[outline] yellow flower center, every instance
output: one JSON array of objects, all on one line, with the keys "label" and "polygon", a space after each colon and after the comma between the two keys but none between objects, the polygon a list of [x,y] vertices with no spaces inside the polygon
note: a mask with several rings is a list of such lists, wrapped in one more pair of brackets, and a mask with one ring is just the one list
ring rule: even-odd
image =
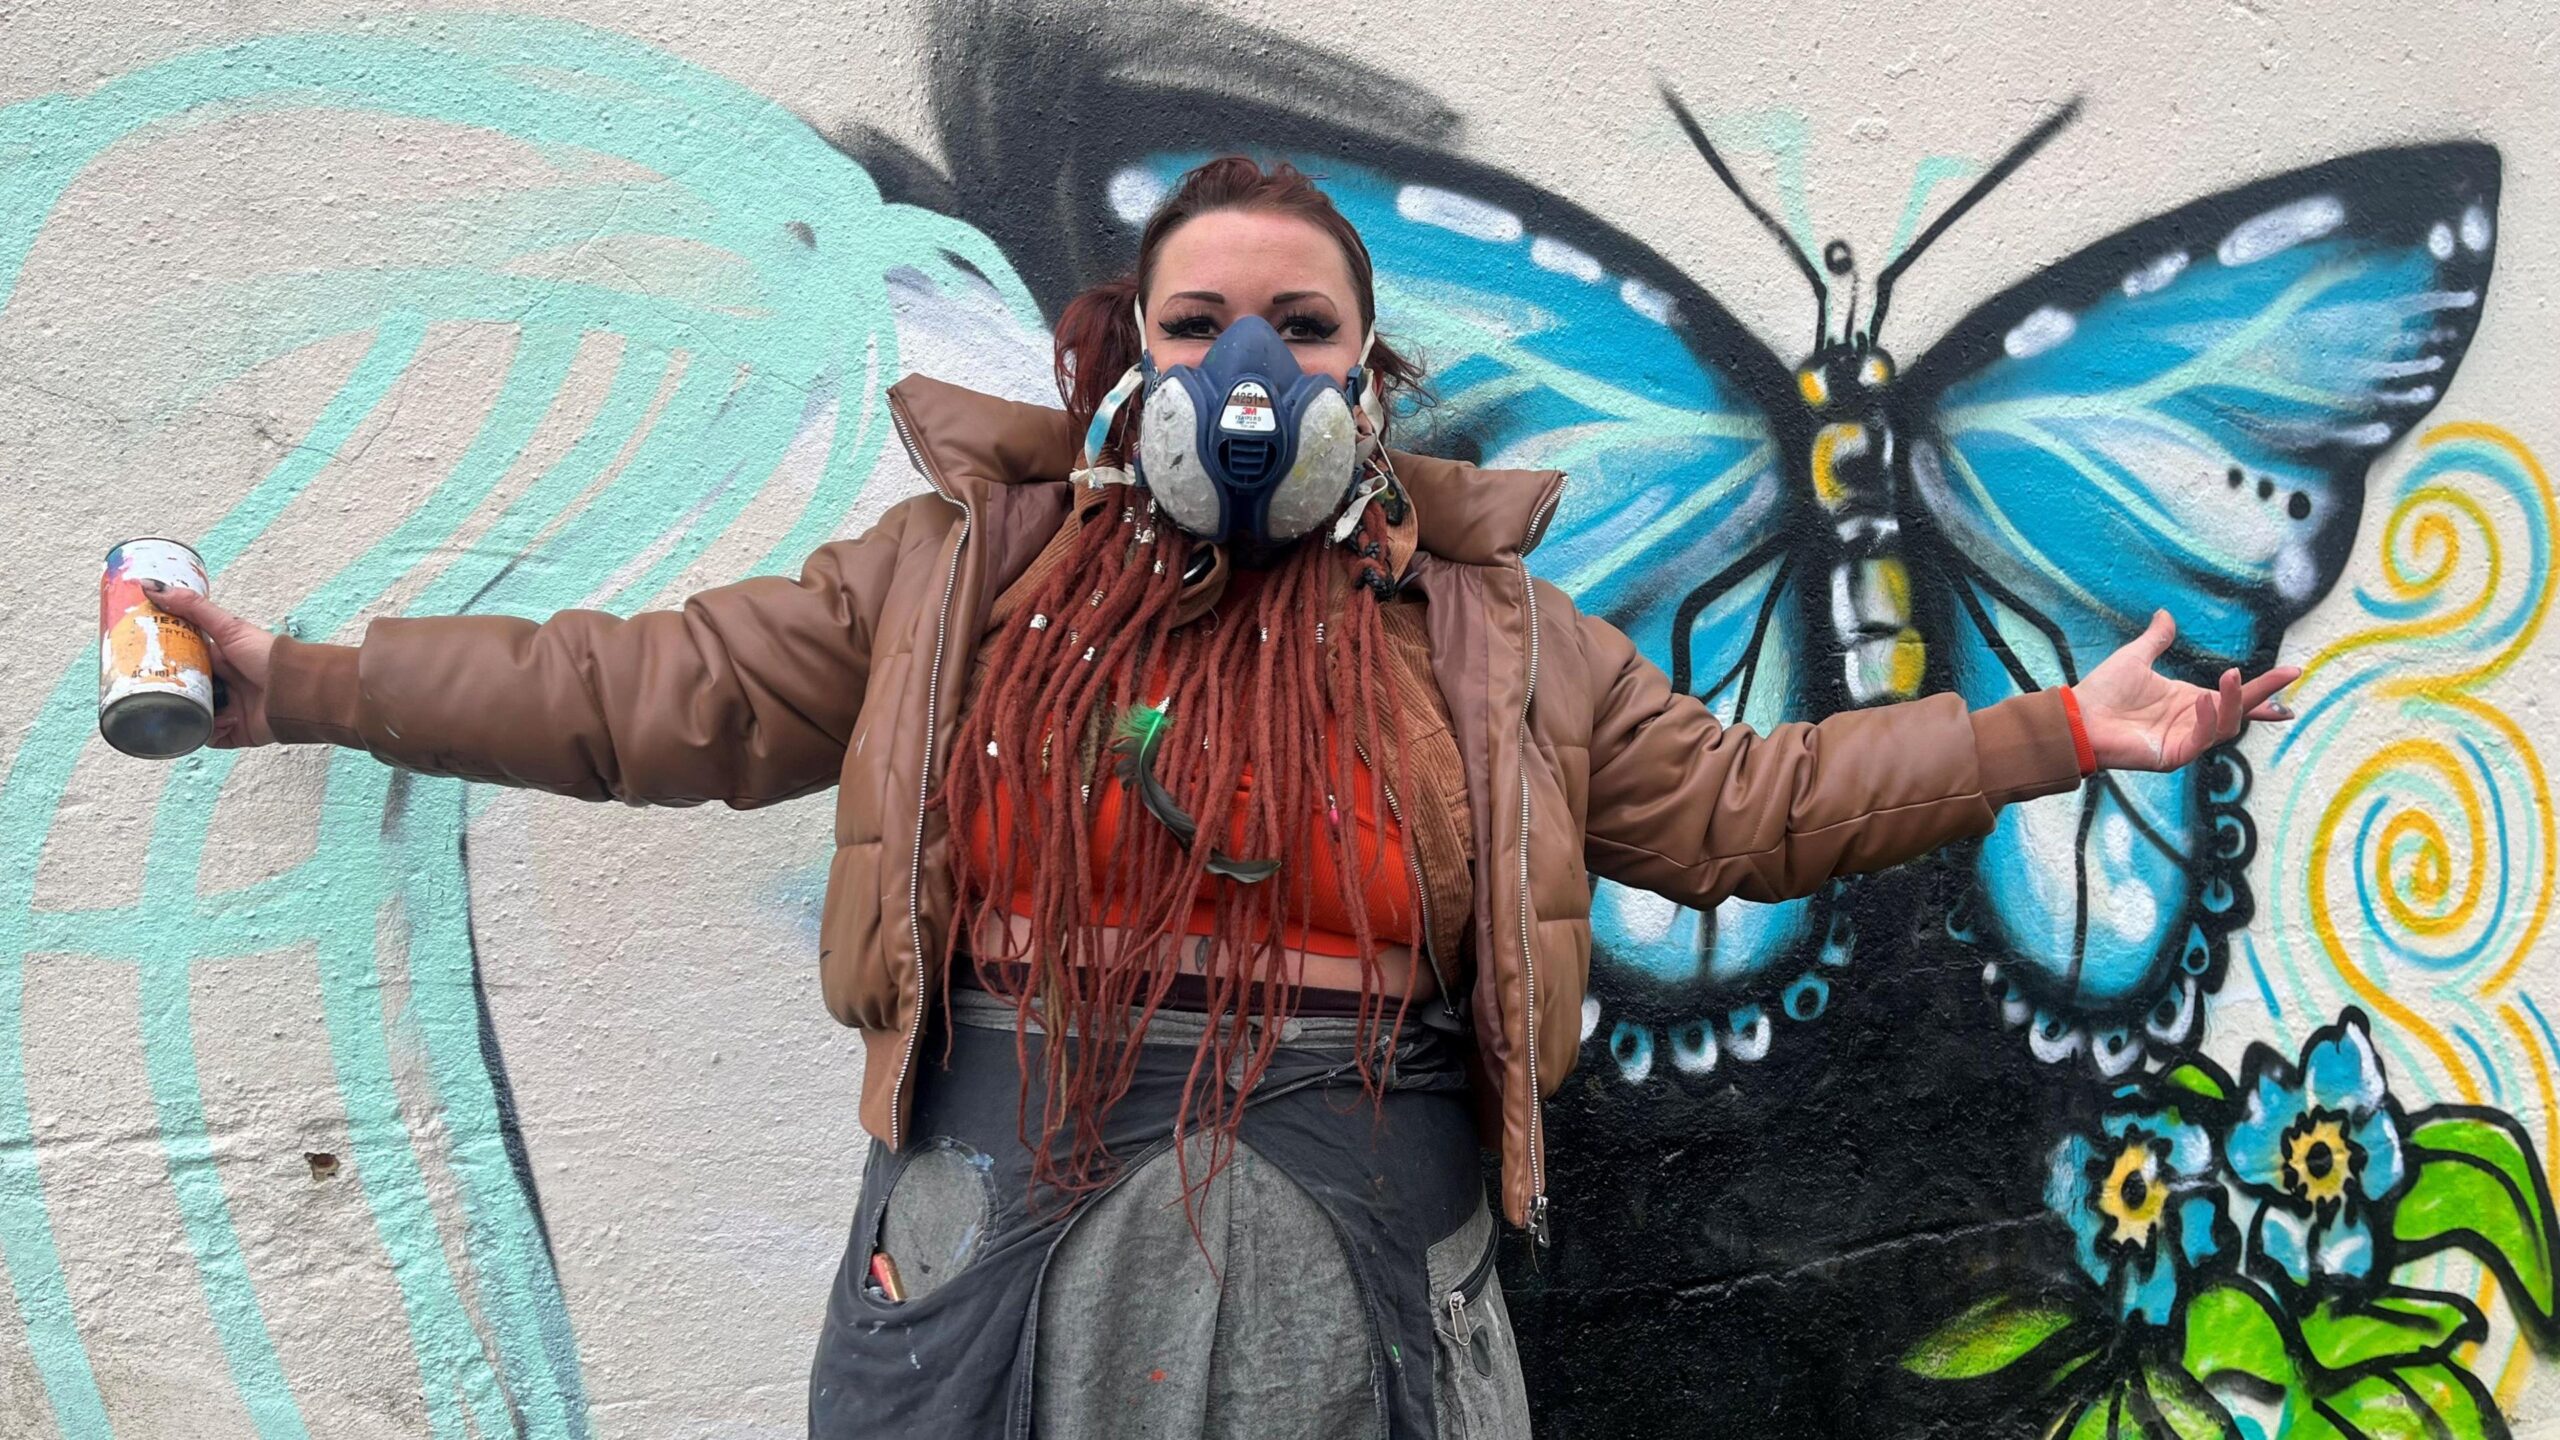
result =
[{"label": "yellow flower center", "polygon": [[2288,1133],[2282,1141],[2282,1178],[2286,1190],[2315,1205],[2343,1200],[2354,1174],[2354,1157],[2344,1136],[2342,1119],[2332,1117],[2311,1119]]},{"label": "yellow flower center", "polygon": [[2133,1142],[2120,1151],[2101,1186],[2097,1201],[2098,1209],[2110,1222],[2108,1238],[2115,1244],[2147,1250],[2152,1245],[2167,1202],[2167,1188],[2160,1183],[2157,1154],[2146,1144]]}]

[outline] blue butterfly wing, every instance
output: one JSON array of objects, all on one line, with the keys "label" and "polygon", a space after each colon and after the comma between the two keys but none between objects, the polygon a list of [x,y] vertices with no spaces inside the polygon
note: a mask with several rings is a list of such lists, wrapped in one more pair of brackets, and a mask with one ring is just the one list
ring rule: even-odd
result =
[{"label": "blue butterfly wing", "polygon": [[[2486,145],[2452,145],[2363,152],[2212,196],[2127,230],[2031,278],[1976,310],[1912,368],[1902,403],[1914,494],[1949,561],[1960,617],[1952,657],[1958,689],[1975,705],[2075,678],[2167,607],[2181,631],[2163,669],[2203,683],[2228,665],[2267,665],[2285,629],[2331,589],[2355,536],[2368,466],[2430,410],[2457,369],[2477,324],[2493,259],[2499,157]],[[2076,792],[2012,808],[1977,853],[1974,897],[1949,928],[1986,951],[2013,1018],[2033,1013],[2039,1049],[2055,1056],[2086,1041],[2104,1066],[2128,1065],[2142,1034],[2173,1041],[2191,1031],[2197,993],[2219,981],[2224,934],[2247,920],[2245,770],[2236,755],[2174,774],[2115,773]]]}]

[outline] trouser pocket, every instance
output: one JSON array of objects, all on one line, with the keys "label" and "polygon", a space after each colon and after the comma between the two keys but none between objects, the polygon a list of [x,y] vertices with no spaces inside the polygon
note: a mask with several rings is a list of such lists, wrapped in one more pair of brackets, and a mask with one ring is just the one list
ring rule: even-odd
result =
[{"label": "trouser pocket", "polygon": [[1481,1203],[1460,1229],[1429,1247],[1427,1264],[1434,1305],[1434,1394],[1440,1440],[1530,1440],[1529,1413],[1515,1335],[1495,1270],[1496,1230],[1489,1207]]},{"label": "trouser pocket", "polygon": [[892,1272],[903,1287],[895,1298],[880,1293],[877,1272],[865,1276],[866,1291],[873,1299],[919,1300],[937,1290],[969,1265],[987,1238],[995,1207],[989,1158],[957,1139],[936,1135],[901,1159],[880,1202],[880,1216],[873,1242],[873,1254],[888,1257]]}]

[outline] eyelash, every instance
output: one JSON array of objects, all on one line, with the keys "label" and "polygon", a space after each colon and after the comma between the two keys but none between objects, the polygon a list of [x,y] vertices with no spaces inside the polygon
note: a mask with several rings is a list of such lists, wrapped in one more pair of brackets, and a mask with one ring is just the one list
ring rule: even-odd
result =
[{"label": "eyelash", "polygon": [[[1284,316],[1275,328],[1280,330],[1285,338],[1306,340],[1312,343],[1322,343],[1333,338],[1340,328],[1338,323],[1325,320],[1311,312],[1293,312]],[[1215,331],[1193,327],[1213,325],[1211,317],[1204,315],[1194,315],[1162,323],[1161,329],[1167,339],[1212,339]],[[1299,324],[1305,325],[1305,333],[1293,336],[1289,334],[1290,326]]]}]

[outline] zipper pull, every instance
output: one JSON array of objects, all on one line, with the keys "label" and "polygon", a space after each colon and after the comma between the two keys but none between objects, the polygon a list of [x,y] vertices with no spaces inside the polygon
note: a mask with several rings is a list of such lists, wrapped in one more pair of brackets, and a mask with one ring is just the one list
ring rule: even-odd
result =
[{"label": "zipper pull", "polygon": [[1535,1251],[1542,1254],[1548,1249],[1551,1239],[1548,1196],[1542,1193],[1533,1198],[1527,1228]]},{"label": "zipper pull", "polygon": [[1461,1290],[1454,1289],[1449,1293],[1447,1304],[1452,1340],[1461,1347],[1468,1346],[1472,1333],[1467,1313],[1465,1298]]}]

